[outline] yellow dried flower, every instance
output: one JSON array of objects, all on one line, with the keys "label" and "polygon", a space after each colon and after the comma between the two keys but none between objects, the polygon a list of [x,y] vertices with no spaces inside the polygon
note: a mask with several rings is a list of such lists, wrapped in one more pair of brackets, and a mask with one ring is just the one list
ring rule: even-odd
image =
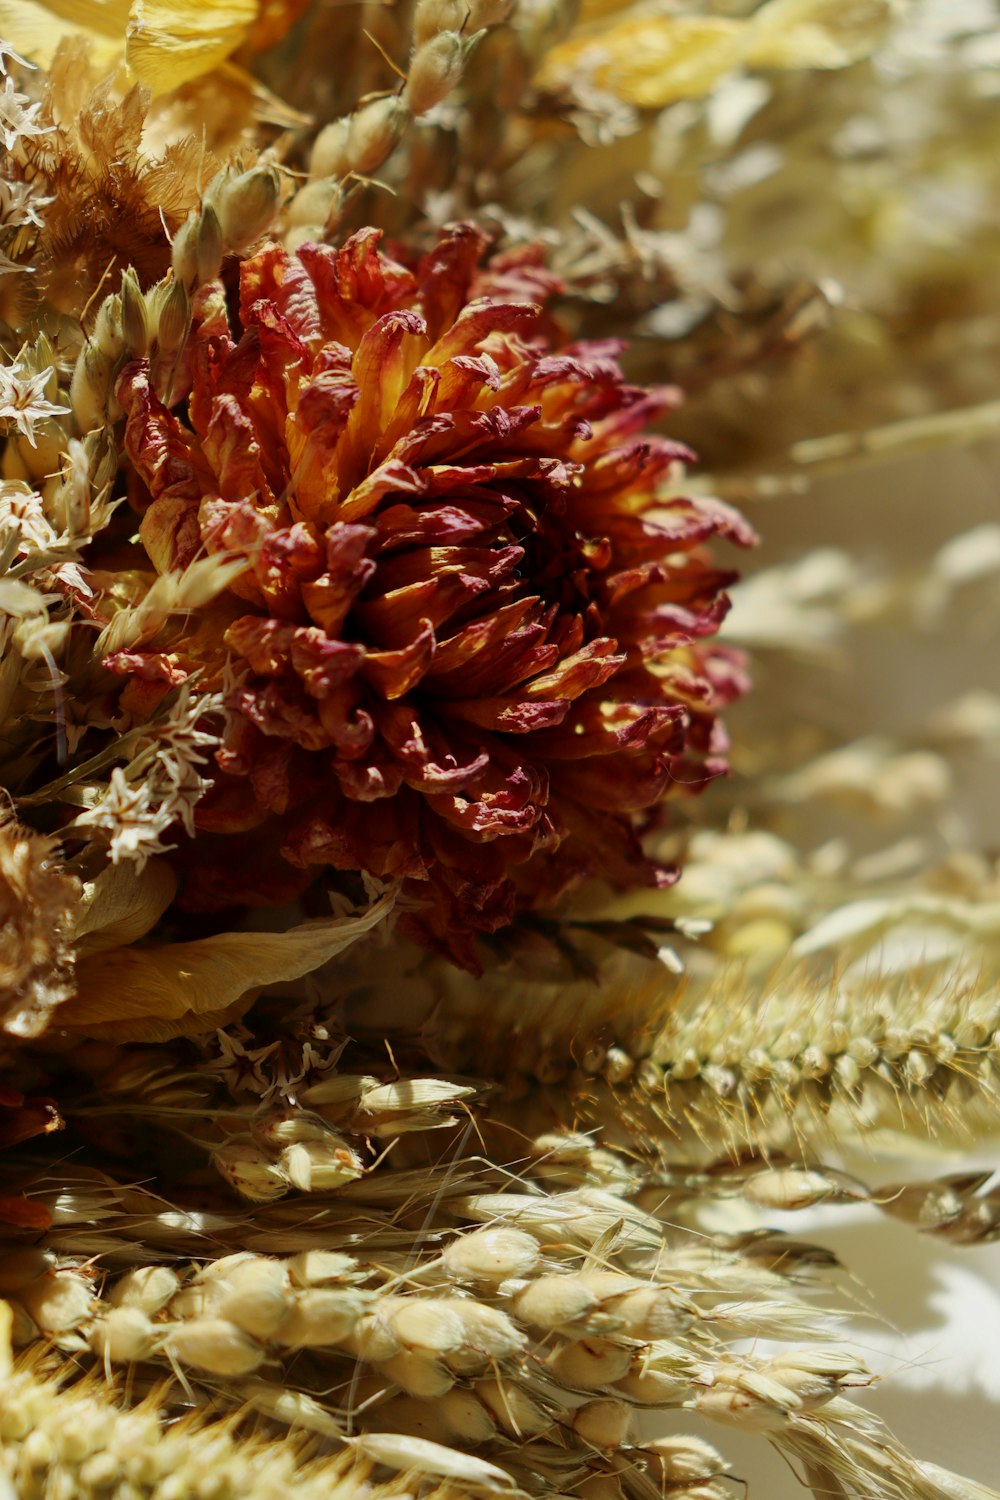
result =
[{"label": "yellow dried flower", "polygon": [[727,76],[740,69],[838,69],[864,56],[885,36],[894,11],[892,0],[769,0],[744,19],[696,14],[659,13],[634,6],[599,7],[596,19],[589,19],[594,7],[584,7],[581,25],[547,54],[536,78],[543,87],[558,88],[581,77],[624,101],[643,108],[657,108],[680,99],[707,96]]},{"label": "yellow dried flower", "polygon": [[102,72],[112,72],[124,63],[129,75],[156,94],[171,91],[223,64],[244,42],[266,47],[281,37],[303,8],[304,0],[99,0],[0,0],[0,33],[29,59],[50,68],[61,42],[81,37],[89,46],[91,62]]}]

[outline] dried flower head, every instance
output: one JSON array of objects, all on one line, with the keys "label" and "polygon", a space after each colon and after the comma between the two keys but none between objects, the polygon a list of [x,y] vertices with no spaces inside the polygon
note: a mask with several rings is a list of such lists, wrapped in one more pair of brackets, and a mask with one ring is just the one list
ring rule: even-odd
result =
[{"label": "dried flower head", "polygon": [[[673,877],[644,858],[633,821],[674,787],[696,788],[723,768],[717,710],[743,686],[737,657],[705,643],[725,614],[727,574],[712,566],[702,545],[716,534],[749,544],[751,530],[722,503],[678,497],[674,488],[688,451],[643,429],[676,395],[627,385],[610,342],[553,347],[558,331],[540,305],[556,287],[534,250],[495,258],[480,269],[484,238],[475,228],[451,228],[411,272],[378,252],[376,231],[360,232],[343,247],[267,248],[242,266],[238,327],[231,334],[220,298],[206,300],[188,352],[187,417],[170,412],[157,395],[145,360],[126,365],[116,391],[127,420],[125,446],[143,488],[141,543],[159,572],[186,567],[201,551],[244,558],[246,568],[166,662],[155,648],[107,658],[112,671],[167,681],[200,667],[208,684],[231,652],[242,680],[229,699],[236,718],[217,760],[223,775],[195,814],[203,836],[185,899],[196,907],[275,897],[308,883],[319,865],[433,883],[446,925],[490,931],[510,920],[519,899],[546,899],[596,870],[624,885],[661,883]],[[273,874],[279,848],[288,877]]]}]

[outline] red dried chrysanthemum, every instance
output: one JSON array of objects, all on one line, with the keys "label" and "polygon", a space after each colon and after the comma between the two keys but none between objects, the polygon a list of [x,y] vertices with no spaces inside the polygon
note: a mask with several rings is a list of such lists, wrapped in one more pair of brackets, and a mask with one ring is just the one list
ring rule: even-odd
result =
[{"label": "red dried chrysanthemum", "polygon": [[749,527],[719,501],[677,497],[673,488],[688,452],[642,430],[675,396],[626,384],[609,341],[552,348],[558,333],[539,306],[556,286],[532,252],[497,257],[481,268],[483,237],[468,226],[449,230],[412,272],[381,255],[375,230],[358,234],[343,247],[267,248],[242,266],[238,336],[227,328],[219,300],[192,335],[185,414],[169,412],[153,393],[144,361],[127,366],[119,383],[129,457],[150,495],[139,535],[157,570],[182,567],[206,551],[246,556],[247,566],[215,613],[215,642],[201,623],[189,655],[128,652],[108,664],[157,690],[228,651],[238,667],[237,726],[218,758],[221,777],[201,806],[197,859],[188,871],[185,903],[205,907],[278,897],[326,866],[430,882],[437,899],[424,935],[469,959],[468,929],[491,930],[509,921],[519,902],[535,902],[594,872],[626,886],[672,878],[642,855],[633,820],[676,784],[690,790],[722,769],[717,709],[742,689],[733,654],[707,644],[725,612],[728,575],[713,567],[702,545],[716,534],[749,543]]}]

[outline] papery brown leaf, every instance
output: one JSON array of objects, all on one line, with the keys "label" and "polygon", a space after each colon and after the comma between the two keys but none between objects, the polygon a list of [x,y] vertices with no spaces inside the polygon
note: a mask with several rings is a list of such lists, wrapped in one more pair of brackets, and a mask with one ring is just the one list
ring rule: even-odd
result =
[{"label": "papery brown leaf", "polygon": [[156,1040],[214,1030],[245,1011],[262,987],[295,979],[322,966],[372,930],[389,915],[395,899],[391,893],[381,897],[360,915],[311,921],[282,932],[230,932],[188,942],[106,950],[83,957],[78,967],[76,999],[62,1017],[63,1024],[92,1036],[115,1041]]}]

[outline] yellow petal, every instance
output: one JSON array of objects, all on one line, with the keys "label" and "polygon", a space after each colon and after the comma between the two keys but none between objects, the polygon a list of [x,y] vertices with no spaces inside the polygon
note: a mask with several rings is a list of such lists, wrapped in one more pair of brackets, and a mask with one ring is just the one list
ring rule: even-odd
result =
[{"label": "yellow petal", "polygon": [[37,0],[0,0],[0,34],[14,49],[33,62],[48,69],[60,43],[66,38],[82,36],[90,43],[92,60],[99,69],[112,69],[122,57],[130,0],[49,0],[49,4]]},{"label": "yellow petal", "polygon": [[770,0],[748,20],[687,16],[632,16],[594,21],[548,53],[537,76],[541,86],[556,88],[580,75],[625,101],[644,108],[657,108],[683,98],[703,97],[712,91],[723,77],[741,67],[800,69],[843,67],[869,53],[885,33],[893,15],[893,0]]},{"label": "yellow petal", "polygon": [[746,24],[722,18],[661,17],[631,18],[556,46],[548,55],[537,79],[542,86],[559,87],[579,75],[626,101],[642,107],[657,107],[682,98],[708,94],[720,77],[742,63],[746,46]]},{"label": "yellow petal", "polygon": [[390,892],[358,916],[311,921],[281,933],[229,932],[198,940],[157,946],[116,948],[85,955],[76,967],[78,993],[60,1012],[60,1023],[95,1037],[118,1041],[157,1041],[214,1029],[246,1007],[262,987],[299,978],[332,959],[381,922],[392,908],[394,897]]},{"label": "yellow petal", "polygon": [[748,23],[753,34],[748,51],[748,63],[758,67],[838,69],[867,56],[885,35],[896,11],[894,0],[770,0]]},{"label": "yellow petal", "polygon": [[127,29],[126,60],[135,77],[155,94],[171,90],[219,66],[242,44],[248,29],[257,17],[259,0],[134,0]]}]

